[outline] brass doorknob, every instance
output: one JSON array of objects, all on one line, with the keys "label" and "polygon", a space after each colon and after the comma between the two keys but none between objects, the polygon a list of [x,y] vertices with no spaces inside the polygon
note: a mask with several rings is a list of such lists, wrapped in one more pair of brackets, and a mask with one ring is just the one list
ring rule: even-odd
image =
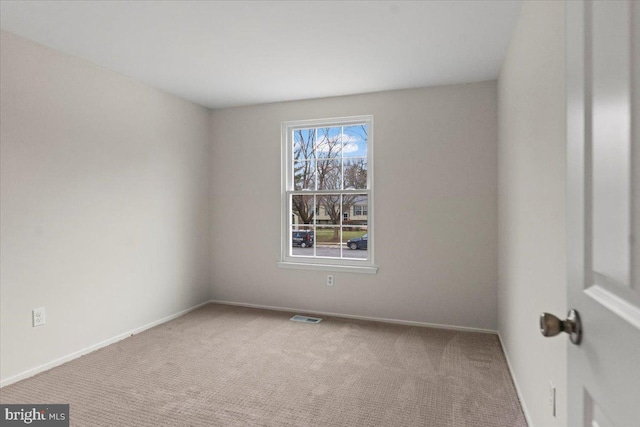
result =
[{"label": "brass doorknob", "polygon": [[548,313],[542,313],[540,316],[540,330],[543,336],[548,337],[555,336],[562,332],[569,333],[571,342],[576,345],[580,345],[582,334],[582,327],[579,314],[576,310],[572,309],[568,312],[567,319],[564,321],[553,315]]}]

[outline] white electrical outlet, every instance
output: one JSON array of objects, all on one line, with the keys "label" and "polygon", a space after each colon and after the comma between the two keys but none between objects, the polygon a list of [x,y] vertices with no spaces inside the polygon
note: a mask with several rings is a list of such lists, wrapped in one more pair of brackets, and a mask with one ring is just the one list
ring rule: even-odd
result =
[{"label": "white electrical outlet", "polygon": [[554,417],[556,417],[556,389],[552,382],[550,380],[549,385],[549,405],[551,409],[553,418]]},{"label": "white electrical outlet", "polygon": [[46,324],[46,315],[44,306],[39,308],[35,308],[32,312],[33,316],[33,327],[34,327]]},{"label": "white electrical outlet", "polygon": [[327,275],[327,286],[334,286],[334,275]]}]

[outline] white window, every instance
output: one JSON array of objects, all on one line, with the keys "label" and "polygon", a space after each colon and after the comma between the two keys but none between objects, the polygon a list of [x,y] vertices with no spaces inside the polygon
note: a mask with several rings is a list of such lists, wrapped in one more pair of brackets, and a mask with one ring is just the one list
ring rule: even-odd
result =
[{"label": "white window", "polygon": [[368,215],[367,206],[365,205],[354,205],[353,210],[354,213],[352,214],[355,216],[366,216]]},{"label": "white window", "polygon": [[[281,267],[352,271],[374,273],[378,270],[374,263],[373,196],[373,119],[371,115],[345,118],[283,122],[282,128],[282,252]],[[355,219],[356,206],[359,213]],[[319,212],[324,212],[323,216],[319,218]]]}]

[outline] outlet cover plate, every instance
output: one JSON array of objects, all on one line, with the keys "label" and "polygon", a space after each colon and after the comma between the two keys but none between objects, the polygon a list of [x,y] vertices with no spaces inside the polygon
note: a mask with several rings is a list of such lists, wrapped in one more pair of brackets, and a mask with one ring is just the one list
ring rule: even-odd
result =
[{"label": "outlet cover plate", "polygon": [[46,322],[46,314],[44,306],[39,308],[35,308],[32,313],[33,315],[33,327],[44,325]]}]

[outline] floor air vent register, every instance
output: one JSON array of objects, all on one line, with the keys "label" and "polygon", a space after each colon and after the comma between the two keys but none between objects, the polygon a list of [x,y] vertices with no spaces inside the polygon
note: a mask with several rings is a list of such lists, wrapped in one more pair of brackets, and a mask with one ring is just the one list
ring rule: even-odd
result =
[{"label": "floor air vent register", "polygon": [[299,315],[294,315],[290,320],[292,321],[304,323],[318,323],[322,320],[321,318],[317,318]]}]

